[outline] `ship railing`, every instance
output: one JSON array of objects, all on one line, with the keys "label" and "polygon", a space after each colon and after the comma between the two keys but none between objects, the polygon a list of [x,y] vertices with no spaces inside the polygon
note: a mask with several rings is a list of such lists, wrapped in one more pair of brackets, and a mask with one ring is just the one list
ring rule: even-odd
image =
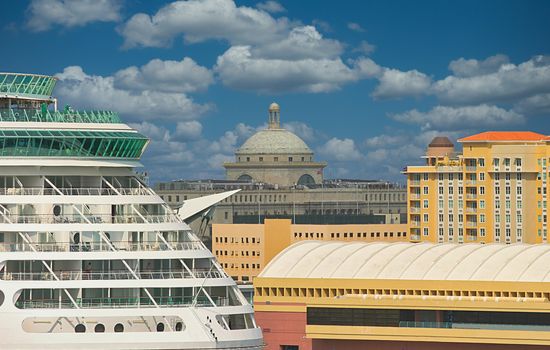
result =
[{"label": "ship railing", "polygon": [[30,195],[34,196],[39,195],[60,195],[59,191],[64,195],[86,196],[89,195],[97,196],[110,195],[152,195],[146,188],[135,188],[117,188],[116,191],[110,188],[59,188],[56,190],[52,188],[0,188],[0,195]]},{"label": "ship railing", "polygon": [[[83,242],[79,243],[65,242],[57,242],[37,243],[31,242],[31,245],[23,242],[9,243],[0,243],[0,252],[31,252],[35,251],[42,252],[84,252],[107,251],[112,251],[110,246],[103,242]],[[132,242],[111,242],[117,251],[168,251],[172,248],[177,251],[184,250],[204,250],[202,242],[198,241],[176,242],[168,242],[168,246],[165,242],[148,241],[136,243]]]},{"label": "ship railing", "polygon": [[[150,298],[76,298],[75,300],[77,305],[82,308],[110,308],[153,308],[157,306],[153,304]],[[158,297],[152,296],[159,307],[180,307],[201,306],[205,307],[214,306],[208,298],[204,297],[200,297],[196,298],[192,296],[180,297]],[[14,304],[21,309],[41,309],[45,308],[50,309],[71,308],[75,308],[74,304],[68,301],[60,301],[57,299],[41,299],[39,300],[19,300]],[[230,306],[229,298],[224,297],[210,296],[216,306]]]},{"label": "ship railing", "polygon": [[[82,271],[54,271],[55,275],[47,271],[41,272],[6,272],[0,275],[0,279],[8,281],[41,281],[68,280],[134,280],[135,276],[131,273],[125,270],[119,271],[100,272]],[[191,270],[192,274],[187,271],[140,271],[135,274],[141,279],[176,279],[199,278],[225,278],[222,274],[217,271],[210,271],[202,269]]]},{"label": "ship railing", "polygon": [[73,123],[122,123],[117,113],[112,111],[78,111],[72,110],[62,111],[58,111],[31,109],[10,109],[2,108],[0,111],[0,121],[6,121],[17,122],[21,121],[26,122],[50,122]]},{"label": "ship railing", "polygon": [[143,218],[150,224],[169,223],[180,223],[179,219],[174,215],[145,215],[141,216],[137,215],[119,215],[115,216],[109,215],[85,215],[83,216],[78,214],[70,215],[61,215],[57,216],[49,214],[38,215],[12,215],[0,216],[0,223],[36,224],[68,224],[81,223],[104,224],[125,224],[146,223]]}]

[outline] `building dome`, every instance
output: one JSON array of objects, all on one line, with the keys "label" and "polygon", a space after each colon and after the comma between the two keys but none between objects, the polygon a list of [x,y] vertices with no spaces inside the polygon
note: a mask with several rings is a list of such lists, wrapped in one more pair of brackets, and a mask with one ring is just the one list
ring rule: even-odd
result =
[{"label": "building dome", "polygon": [[237,155],[258,154],[286,154],[290,155],[295,154],[302,154],[313,155],[312,151],[302,139],[290,131],[283,129],[268,129],[259,131],[249,138],[236,152]]},{"label": "building dome", "polygon": [[272,110],[280,110],[280,106],[277,103],[273,102],[269,107],[270,112]]},{"label": "building dome", "polygon": [[454,148],[454,144],[450,141],[448,137],[444,136],[437,136],[436,138],[435,136],[428,146],[429,147],[450,147]]}]

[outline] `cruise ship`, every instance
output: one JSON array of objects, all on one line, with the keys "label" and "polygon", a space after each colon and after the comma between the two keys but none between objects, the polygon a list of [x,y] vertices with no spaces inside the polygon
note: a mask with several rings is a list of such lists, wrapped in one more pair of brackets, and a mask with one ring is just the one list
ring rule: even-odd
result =
[{"label": "cruise ship", "polygon": [[[77,111],[68,106],[61,109],[52,94],[56,81],[55,77],[29,74],[0,73],[0,349],[262,349],[262,334],[255,321],[252,307],[242,295],[232,278],[225,273],[212,254],[190,229],[180,213],[176,213],[147,185],[139,160],[150,140],[122,122],[114,111]],[[198,214],[202,208],[186,206],[187,215]]]}]

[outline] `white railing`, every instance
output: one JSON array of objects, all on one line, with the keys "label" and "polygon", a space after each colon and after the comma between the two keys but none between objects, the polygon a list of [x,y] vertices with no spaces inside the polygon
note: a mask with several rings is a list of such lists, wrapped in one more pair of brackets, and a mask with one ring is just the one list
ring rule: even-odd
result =
[{"label": "white railing", "polygon": [[[83,242],[78,244],[74,243],[66,242],[36,243],[32,242],[29,244],[22,242],[17,243],[0,243],[0,252],[31,252],[35,251],[42,252],[84,252],[107,251],[112,251],[111,247],[107,244],[103,242]],[[177,251],[184,250],[203,250],[204,247],[201,241],[177,242],[168,242],[169,246],[163,242],[156,242],[142,242],[138,243],[126,242],[110,242],[117,251],[170,251],[170,247]]]},{"label": "white railing", "polygon": [[138,215],[119,215],[115,216],[109,215],[85,215],[83,216],[78,214],[70,215],[64,215],[56,216],[49,214],[44,215],[12,215],[0,216],[0,223],[37,224],[65,224],[82,223],[103,224],[123,224],[146,223],[143,218],[149,223],[153,224],[164,223],[178,223],[180,222],[176,216],[168,214],[169,215],[143,215],[143,217]]},{"label": "white railing", "polygon": [[87,196],[120,195],[151,195],[151,192],[145,188],[116,188],[116,191],[110,188],[59,188],[56,190],[52,188],[34,188],[30,187],[28,188],[0,188],[0,195],[30,195],[34,196],[39,195],[60,195],[59,191],[64,195]]},{"label": "white railing", "polygon": [[[53,271],[59,280],[134,280],[135,276],[127,270],[122,270],[118,271],[100,272],[76,271]],[[187,271],[145,271],[135,272],[140,279],[175,279],[198,278],[226,278],[219,272],[206,269],[193,269],[191,274]],[[23,281],[53,281],[57,280],[52,273],[46,271],[44,272],[27,273],[15,272],[7,272],[0,275],[0,279],[4,280]]]}]

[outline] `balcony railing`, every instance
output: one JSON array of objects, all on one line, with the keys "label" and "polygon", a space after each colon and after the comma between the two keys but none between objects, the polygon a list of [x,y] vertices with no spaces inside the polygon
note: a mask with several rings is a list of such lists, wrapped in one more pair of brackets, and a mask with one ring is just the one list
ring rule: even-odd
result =
[{"label": "balcony railing", "polygon": [[410,213],[414,213],[415,214],[420,213],[420,210],[422,210],[418,207],[410,207]]},{"label": "balcony railing", "polygon": [[0,109],[0,121],[12,121],[35,122],[46,122],[69,123],[121,123],[121,120],[116,112],[108,111],[76,111],[72,110],[66,111],[59,111],[28,109]]},{"label": "balcony railing", "polygon": [[[191,275],[187,270],[179,271],[145,271],[135,272],[140,279],[176,279],[199,278],[225,278],[226,276],[216,270],[204,269],[193,269]],[[134,280],[135,276],[127,270],[120,271],[98,272],[76,271],[53,271],[59,280]],[[19,272],[7,272],[0,275],[0,279],[10,281],[55,281],[56,279],[52,273],[48,272],[23,273]]]},{"label": "balcony railing", "polygon": [[151,224],[166,223],[179,223],[180,221],[173,215],[143,215],[143,219],[140,215],[119,215],[115,216],[109,215],[85,215],[83,216],[78,214],[70,215],[64,215],[56,216],[47,214],[45,215],[12,215],[0,216],[0,223],[35,224],[70,224],[81,223],[104,224],[134,224],[138,223],[142,224],[147,222]]},{"label": "balcony railing", "polygon": [[467,213],[477,213],[477,208],[475,208],[467,207],[466,210]]},{"label": "balcony railing", "polygon": [[412,186],[418,186],[420,185],[420,181],[418,180],[410,180],[409,184]]},{"label": "balcony railing", "polygon": [[471,222],[466,222],[466,227],[474,228],[477,227],[477,222],[475,222],[469,221]]},{"label": "balcony railing", "polygon": [[476,166],[467,166],[466,165],[465,170],[470,172],[474,172],[478,169],[477,168]]},{"label": "balcony railing", "polygon": [[467,233],[466,238],[469,241],[473,241],[477,240],[477,235],[468,235]]},{"label": "balcony railing", "polygon": [[[78,244],[74,243],[66,242],[36,243],[29,244],[21,242],[19,243],[0,243],[0,252],[31,252],[35,251],[42,252],[87,252],[108,251],[112,250],[110,246],[104,242],[83,242]],[[202,250],[204,247],[201,241],[177,242],[168,242],[168,246],[165,242],[142,242],[138,243],[126,242],[110,242],[117,251],[167,251],[172,249],[177,250]]]},{"label": "balcony railing", "polygon": [[[150,298],[76,298],[76,304],[81,308],[99,309],[108,308],[150,308],[155,306]],[[193,297],[154,297],[156,303],[161,307],[187,307],[192,306],[195,301],[195,306],[213,306],[209,299],[201,296],[196,299]],[[19,300],[14,304],[21,309],[41,309],[45,308],[50,309],[75,308],[74,304],[69,301],[60,301],[56,299],[43,299],[39,300]],[[229,299],[224,297],[211,297],[216,306],[229,306]]]},{"label": "balcony railing", "polygon": [[117,188],[116,191],[110,188],[58,188],[59,192],[52,188],[35,188],[30,187],[26,188],[0,188],[0,195],[29,195],[33,196],[44,195],[60,195],[59,191],[64,195],[70,195],[81,196],[92,195],[96,196],[109,195],[151,195],[151,192],[144,188]]},{"label": "balcony railing", "polygon": [[469,199],[475,199],[477,198],[477,194],[473,194],[470,193],[466,194],[466,198]]},{"label": "balcony railing", "polygon": [[468,185],[475,185],[477,184],[477,180],[465,180],[465,184]]},{"label": "balcony railing", "polygon": [[409,193],[409,198],[412,199],[416,200],[419,199],[420,199],[420,194],[418,193],[411,193],[410,195]]},{"label": "balcony railing", "polygon": [[421,239],[420,235],[418,234],[411,234],[410,237],[411,241],[420,241]]}]

